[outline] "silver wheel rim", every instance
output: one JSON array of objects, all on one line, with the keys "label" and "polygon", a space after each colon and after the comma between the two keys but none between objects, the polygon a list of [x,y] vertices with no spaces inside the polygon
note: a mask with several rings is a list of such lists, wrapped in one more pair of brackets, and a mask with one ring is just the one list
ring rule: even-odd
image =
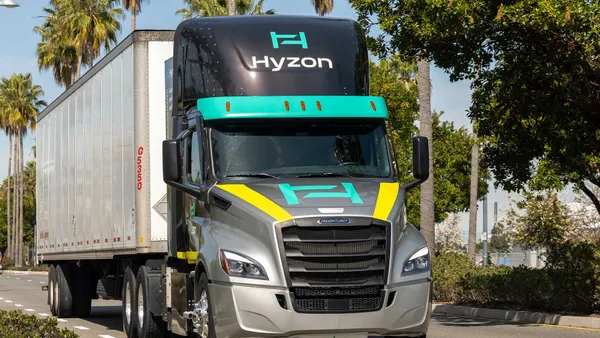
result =
[{"label": "silver wheel rim", "polygon": [[130,288],[130,284],[131,283],[127,282],[125,289],[125,312],[127,324],[130,325],[131,321],[131,299]]},{"label": "silver wheel rim", "polygon": [[209,307],[207,294],[206,290],[202,290],[201,296],[199,301],[195,305],[194,311],[196,315],[193,319],[193,323],[200,337],[204,338],[208,338],[209,334],[209,324],[208,307]]},{"label": "silver wheel rim", "polygon": [[144,321],[143,323],[144,317],[144,306],[143,291],[141,285],[139,285],[138,290],[138,296],[137,294],[138,300],[138,319],[139,327],[143,329]]}]

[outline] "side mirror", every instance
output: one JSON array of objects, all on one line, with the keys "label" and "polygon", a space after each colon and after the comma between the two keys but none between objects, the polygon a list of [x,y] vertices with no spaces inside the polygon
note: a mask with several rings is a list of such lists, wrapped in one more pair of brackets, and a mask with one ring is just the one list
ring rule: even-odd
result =
[{"label": "side mirror", "polygon": [[182,172],[182,165],[183,161],[180,149],[180,142],[178,139],[164,140],[162,145],[163,169],[163,178],[164,182],[168,184],[174,182],[179,182],[181,178]]},{"label": "side mirror", "polygon": [[428,179],[430,170],[429,165],[429,155],[428,138],[421,136],[417,136],[413,138],[413,175],[417,180],[424,181]]}]

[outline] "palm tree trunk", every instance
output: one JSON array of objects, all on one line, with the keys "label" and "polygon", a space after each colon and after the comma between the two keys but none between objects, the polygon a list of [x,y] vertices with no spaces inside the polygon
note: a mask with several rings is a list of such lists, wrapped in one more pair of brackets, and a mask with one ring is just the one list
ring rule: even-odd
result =
[{"label": "palm tree trunk", "polygon": [[[475,120],[473,126],[473,140],[471,160],[471,171],[470,194],[469,232],[468,243],[468,258],[476,264],[476,240],[477,218],[477,214],[478,210],[477,203],[479,158],[479,152],[478,137],[476,131],[477,120]],[[479,64],[475,64],[475,83],[477,86],[479,75]]]},{"label": "palm tree trunk", "polygon": [[16,232],[17,224],[17,204],[18,199],[17,180],[17,151],[18,143],[16,139],[16,134],[15,137],[15,141],[13,145],[14,150],[13,153],[13,190],[14,194],[13,209],[13,218],[11,223],[12,231],[11,231],[13,235],[11,241],[12,250],[11,251],[11,256],[16,264],[16,242],[17,236]]},{"label": "palm tree trunk", "polygon": [[11,165],[13,153],[13,142],[12,133],[8,133],[9,139],[9,153],[8,164],[7,187],[6,185],[7,193],[7,209],[6,207],[7,213],[7,249],[5,253],[5,256],[8,252],[9,257],[12,250],[12,239],[11,235],[14,236],[14,235],[11,231],[10,221],[11,219],[10,207],[11,205],[10,200],[11,185],[10,187],[11,169]]},{"label": "palm tree trunk", "polygon": [[80,55],[78,57],[76,68],[74,76],[74,81],[71,82],[73,83],[80,78],[81,69],[82,61],[82,56],[80,51]]},{"label": "palm tree trunk", "polygon": [[228,15],[231,16],[236,15],[236,5],[235,0],[228,0]]},{"label": "palm tree trunk", "polygon": [[23,220],[24,187],[24,162],[23,139],[23,135],[21,131],[19,132],[20,146],[20,151],[19,158],[20,156],[19,165],[19,184],[20,188],[19,205],[20,209],[19,216],[19,236],[18,240],[19,244],[18,251],[19,263],[21,264],[24,260],[23,250],[24,248],[23,237],[24,227]]},{"label": "palm tree trunk", "polygon": [[131,32],[135,31],[136,25],[136,15],[133,11],[132,13],[131,26]]},{"label": "palm tree trunk", "polygon": [[420,59],[417,64],[418,68],[418,81],[420,114],[420,135],[428,138],[429,150],[429,161],[430,171],[429,178],[421,185],[420,196],[420,224],[421,231],[427,243],[431,257],[435,256],[435,235],[434,231],[435,215],[434,197],[433,156],[431,101],[431,95],[430,72],[428,61],[424,59]]}]

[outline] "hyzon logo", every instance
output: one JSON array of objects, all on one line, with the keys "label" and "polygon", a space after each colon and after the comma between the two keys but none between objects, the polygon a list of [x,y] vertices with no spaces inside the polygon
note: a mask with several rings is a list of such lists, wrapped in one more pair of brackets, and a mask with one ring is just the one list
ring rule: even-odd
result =
[{"label": "hyzon logo", "polygon": [[[333,63],[329,58],[288,56],[286,57],[276,57],[264,56],[262,57],[252,56],[252,63],[251,68],[258,69],[261,64],[263,69],[271,69],[272,72],[278,72],[285,68],[326,68],[333,69]],[[305,32],[298,32],[298,34],[278,34],[275,32],[270,32],[272,45],[274,49],[279,49],[283,45],[294,45],[301,46],[302,49],[308,49],[308,44]]]},{"label": "hyzon logo", "polygon": [[[305,34],[304,32],[299,32],[299,34],[278,34],[275,32],[270,32],[273,46],[274,49],[278,49],[280,44],[287,45],[301,45],[303,49],[308,49],[308,45]],[[278,41],[281,39],[288,39],[281,42]],[[298,36],[299,36],[299,40],[293,40]]]},{"label": "hyzon logo", "polygon": [[[292,186],[289,184],[279,184],[279,187],[284,197],[289,205],[296,205],[300,203],[296,192],[301,191],[308,191],[331,190],[335,189],[338,185],[324,185],[302,186]],[[342,186],[345,190],[345,192],[311,192],[305,195],[303,198],[349,198],[353,204],[363,204],[363,202],[352,183],[342,183]]]}]

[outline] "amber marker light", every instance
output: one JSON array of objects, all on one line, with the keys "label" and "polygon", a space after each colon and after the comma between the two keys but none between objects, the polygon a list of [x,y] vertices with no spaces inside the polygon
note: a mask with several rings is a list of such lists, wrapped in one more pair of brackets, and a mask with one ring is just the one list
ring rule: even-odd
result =
[{"label": "amber marker light", "polygon": [[374,102],[372,101],[370,101],[371,106],[374,112],[375,110],[376,112],[376,106]]},{"label": "amber marker light", "polygon": [[226,111],[229,112],[230,112],[230,102],[226,102]]}]

